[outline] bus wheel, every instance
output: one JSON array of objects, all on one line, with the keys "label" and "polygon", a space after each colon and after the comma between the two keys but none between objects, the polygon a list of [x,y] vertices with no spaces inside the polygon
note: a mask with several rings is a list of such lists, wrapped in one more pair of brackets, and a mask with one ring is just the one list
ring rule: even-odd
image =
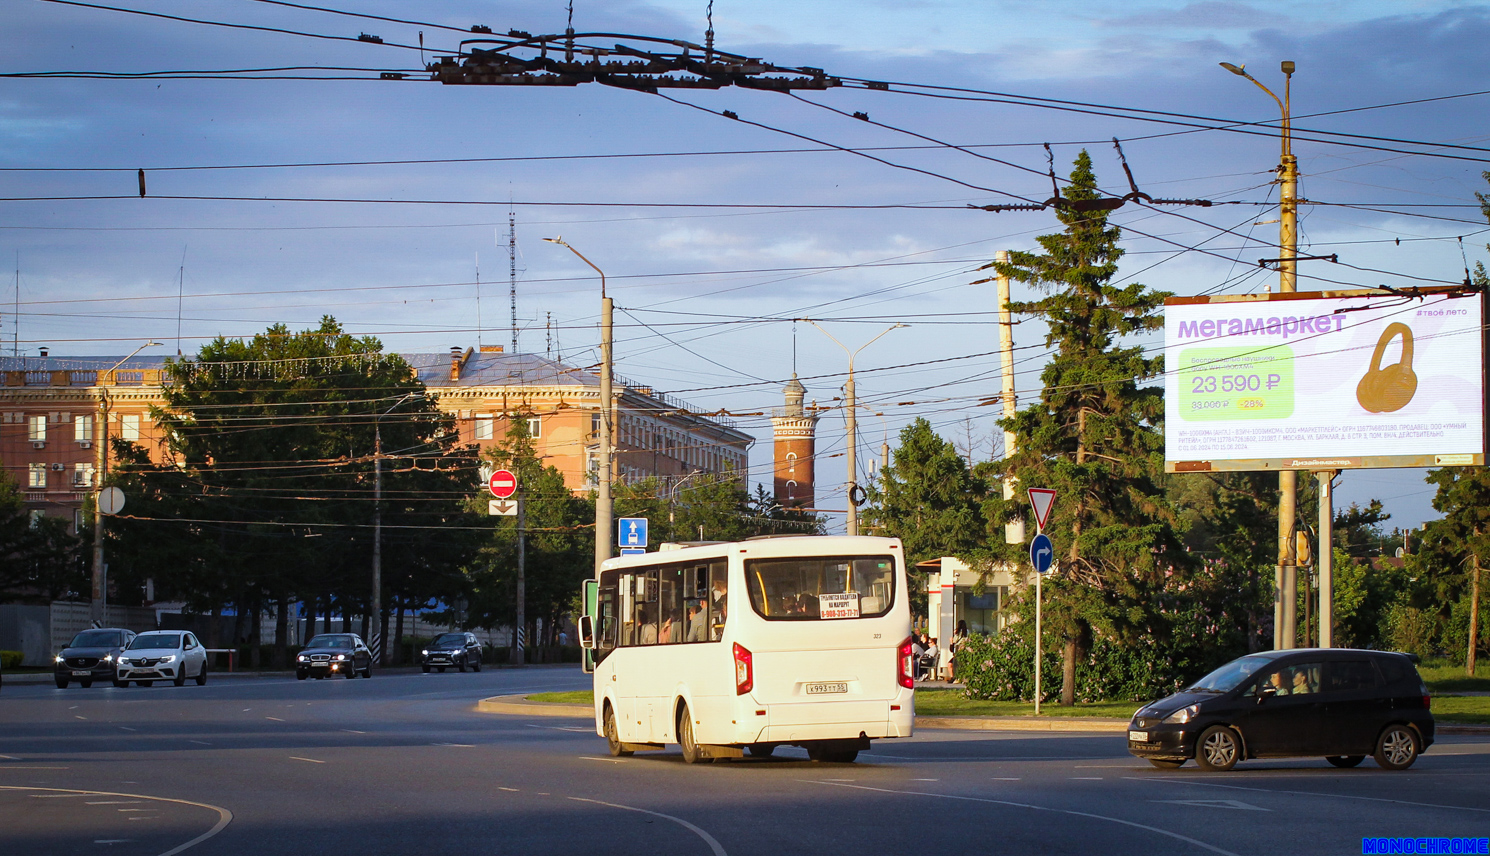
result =
[{"label": "bus wheel", "polygon": [[689,709],[686,704],[679,709],[677,731],[685,762],[690,764],[711,762],[713,759],[704,755],[694,739],[693,725]]},{"label": "bus wheel", "polygon": [[777,748],[777,744],[771,743],[756,743],[747,745],[748,753],[753,757],[764,758],[768,758],[772,756]]},{"label": "bus wheel", "polygon": [[618,736],[618,732],[614,712],[611,706],[607,703],[604,714],[604,729],[609,751],[612,756],[619,757],[631,756],[633,752],[623,748]]},{"label": "bus wheel", "polygon": [[807,747],[808,754],[811,761],[830,763],[852,763],[856,760],[859,749],[852,746],[835,745],[831,742]]}]

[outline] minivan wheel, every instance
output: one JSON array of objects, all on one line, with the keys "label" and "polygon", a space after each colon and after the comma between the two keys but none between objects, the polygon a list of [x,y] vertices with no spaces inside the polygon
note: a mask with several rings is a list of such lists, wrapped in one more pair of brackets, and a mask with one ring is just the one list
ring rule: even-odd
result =
[{"label": "minivan wheel", "polygon": [[1358,765],[1363,761],[1365,755],[1350,755],[1348,756],[1327,756],[1326,759],[1332,766],[1340,768],[1352,768]]},{"label": "minivan wheel", "polygon": [[1150,764],[1159,769],[1178,769],[1185,764],[1185,759],[1165,759],[1151,758],[1147,759]]},{"label": "minivan wheel", "polygon": [[54,679],[57,689],[66,689],[69,684],[69,678],[65,677],[57,677]]},{"label": "minivan wheel", "polygon": [[1398,724],[1389,726],[1382,732],[1373,756],[1377,764],[1384,769],[1395,770],[1405,770],[1414,763],[1419,753],[1419,745],[1415,732],[1406,726]]},{"label": "minivan wheel", "polygon": [[1218,725],[1207,729],[1201,734],[1197,745],[1196,760],[1201,769],[1214,772],[1222,772],[1231,770],[1240,758],[1241,752],[1240,741],[1235,731],[1226,726]]},{"label": "minivan wheel", "polygon": [[619,738],[614,711],[607,703],[604,714],[604,729],[609,751],[612,756],[619,757],[631,756],[634,752],[624,749]]}]

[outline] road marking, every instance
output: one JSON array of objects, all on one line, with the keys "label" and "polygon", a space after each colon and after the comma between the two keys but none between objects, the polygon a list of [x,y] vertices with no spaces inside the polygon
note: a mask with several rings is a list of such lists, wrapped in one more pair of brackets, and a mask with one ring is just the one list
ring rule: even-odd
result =
[{"label": "road marking", "polygon": [[74,798],[84,796],[87,794],[79,793],[73,794],[33,794],[31,798]]},{"label": "road marking", "polygon": [[3,766],[0,770],[61,770],[70,769],[67,766]]},{"label": "road marking", "polygon": [[188,742],[201,745],[212,745],[210,742],[197,740],[189,740]]},{"label": "road marking", "polygon": [[284,722],[285,720],[277,717],[269,716],[264,717],[269,720],[280,722]]},{"label": "road marking", "polygon": [[1018,777],[992,777],[991,780],[1000,781],[1019,781],[1022,780]]},{"label": "road marking", "polygon": [[120,729],[131,732],[137,732],[139,729],[123,726],[119,726]]},{"label": "road marking", "polygon": [[70,710],[74,710],[78,709],[79,705],[72,705],[74,706],[70,706],[66,709]]},{"label": "road marking", "polygon": [[820,784],[890,794],[914,796],[1002,805],[1039,811],[1045,811],[1111,822],[1117,824],[1145,830],[1192,844],[1223,856],[1239,856],[1234,853],[1185,835],[1128,820],[1091,813],[988,798],[948,794],[938,794],[871,787],[862,785],[835,783],[818,780],[797,780],[806,783]]},{"label": "road marking", "polygon": [[146,808],[121,808],[115,810],[118,812],[124,813],[147,812],[158,812],[160,809]]},{"label": "road marking", "polygon": [[580,727],[576,726],[549,726],[524,723],[525,727],[540,729],[558,730],[565,731],[583,733],[593,733],[593,728]]},{"label": "road marking", "polygon": [[151,817],[131,817],[125,819],[128,821],[146,821],[153,820],[159,818]]},{"label": "road marking", "polygon": [[1072,780],[1093,781],[1101,781],[1103,777],[1068,777]]},{"label": "road marking", "polygon": [[133,841],[133,839],[99,839],[94,841],[95,844],[106,844],[127,843]]},{"label": "road marking", "polygon": [[0,755],[0,759],[11,760],[21,760],[19,757],[6,755]]},{"label": "road marking", "polygon": [[[159,856],[175,856],[221,832],[233,820],[233,814],[227,809],[210,804],[186,800],[127,793],[94,791],[71,791],[78,796],[111,796],[128,797],[180,804],[209,809],[217,812],[219,816],[218,822],[206,832],[176,847],[159,854]],[[36,790],[54,792],[63,792],[70,789],[45,788],[30,786],[0,786],[4,790]],[[151,818],[130,818],[130,820],[147,820]]]},{"label": "road marking", "polygon": [[80,715],[74,715],[76,719],[81,720],[85,720],[88,718],[87,717]]},{"label": "road marking", "polygon": [[[931,778],[914,778],[909,781],[928,782],[934,782],[939,781],[939,779]],[[847,781],[845,780],[831,779],[827,781]]]},{"label": "road marking", "polygon": [[853,782],[857,780],[853,779],[828,779],[824,781],[841,782]]},{"label": "road marking", "polygon": [[342,729],[340,730],[346,733],[361,734],[366,734],[367,732],[349,729]]},{"label": "road marking", "polygon": [[1453,810],[1458,810],[1482,813],[1490,813],[1490,809],[1427,803],[1394,799],[1337,794],[1283,790],[1274,790],[1188,781],[1170,777],[1162,778],[1153,778],[1125,777],[1132,781],[1159,782],[1248,791],[1260,793],[1312,796],[1327,798],[1349,799]]},{"label": "road marking", "polygon": [[102,801],[87,801],[86,804],[91,805],[112,805],[135,804],[141,802],[141,800],[106,800]]},{"label": "road marking", "polygon": [[1262,811],[1266,812],[1271,810],[1240,801],[1227,799],[1220,799],[1216,800],[1152,800],[1151,802],[1190,806],[1239,810]]},{"label": "road marking", "polygon": [[325,761],[302,757],[296,756],[289,756],[290,759],[295,760],[303,761],[313,763],[322,764],[326,763]]},{"label": "road marking", "polygon": [[475,744],[444,743],[439,742],[429,744],[435,746],[439,746],[461,748],[474,748]]},{"label": "road marking", "polygon": [[511,792],[519,792],[519,790],[514,788],[504,787],[497,788],[502,791]]},{"label": "road marking", "polygon": [[644,809],[590,799],[575,797],[567,798],[576,801],[595,804],[618,809],[641,813],[669,820],[678,824],[692,831],[706,842],[715,856],[727,856],[726,852],[717,840],[701,828],[683,819],[670,815]]},{"label": "road marking", "polygon": [[580,760],[584,760],[599,761],[615,763],[626,763],[625,759],[608,757],[594,756],[580,756]]}]

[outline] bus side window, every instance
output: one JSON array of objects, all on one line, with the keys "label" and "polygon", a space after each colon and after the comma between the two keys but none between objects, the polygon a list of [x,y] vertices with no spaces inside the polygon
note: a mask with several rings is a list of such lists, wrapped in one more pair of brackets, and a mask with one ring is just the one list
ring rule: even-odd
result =
[{"label": "bus side window", "polygon": [[682,642],[685,633],[683,606],[685,591],[683,583],[683,567],[673,566],[659,569],[659,623],[658,642],[662,644],[674,644]]},{"label": "bus side window", "polygon": [[709,641],[717,641],[721,639],[726,621],[728,608],[728,561],[715,561],[709,565],[709,590],[706,598],[708,619],[710,630]]}]

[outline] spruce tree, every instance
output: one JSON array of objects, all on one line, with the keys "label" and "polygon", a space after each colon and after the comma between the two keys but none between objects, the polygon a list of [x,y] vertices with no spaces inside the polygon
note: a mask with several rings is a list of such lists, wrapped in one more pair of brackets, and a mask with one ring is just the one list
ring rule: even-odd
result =
[{"label": "spruce tree", "polygon": [[[1116,284],[1121,230],[1108,222],[1108,211],[1066,207],[1056,211],[1065,231],[1038,237],[1043,253],[1013,252],[1008,263],[993,262],[987,267],[1046,293],[1040,300],[1010,302],[1014,312],[1047,322],[1046,345],[1055,351],[1041,376],[1043,388],[1037,403],[1000,423],[1018,435],[1018,450],[1003,462],[1003,472],[1018,479],[1021,489],[1007,502],[998,491],[985,504],[992,544],[1010,560],[1023,561],[1019,548],[1003,548],[1002,524],[1027,513],[1023,487],[1046,487],[1058,493],[1046,531],[1055,544],[1059,567],[1048,591],[1050,628],[1064,639],[1062,704],[1074,703],[1075,662],[1088,649],[1094,627],[1124,637],[1149,624],[1147,604],[1165,574],[1187,561],[1160,480],[1163,446],[1163,390],[1151,381],[1162,373],[1162,358],[1130,338],[1162,328],[1163,294],[1136,283]],[[1099,194],[1090,156],[1083,150],[1075,161],[1065,198],[1075,201],[1097,199]]]},{"label": "spruce tree", "polygon": [[902,539],[909,564],[945,556],[967,557],[982,545],[984,528],[980,506],[987,487],[973,473],[951,444],[937,435],[928,421],[919,417],[901,431],[892,464],[884,469],[880,481],[869,490],[870,507],[865,510],[866,532]]}]

